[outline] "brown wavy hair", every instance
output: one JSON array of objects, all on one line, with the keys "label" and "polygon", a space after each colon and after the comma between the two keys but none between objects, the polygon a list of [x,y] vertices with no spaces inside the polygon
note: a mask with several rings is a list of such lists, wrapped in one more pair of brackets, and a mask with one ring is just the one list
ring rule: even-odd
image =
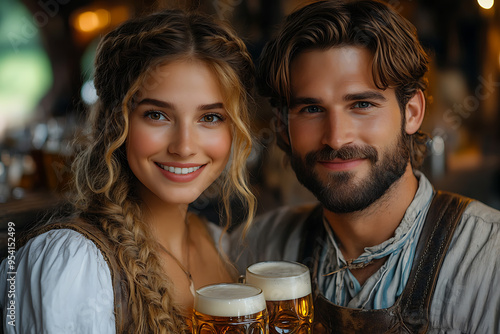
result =
[{"label": "brown wavy hair", "polygon": [[[372,70],[374,83],[379,89],[394,88],[403,118],[403,125],[405,121],[405,106],[418,90],[425,91],[427,84],[424,76],[428,70],[429,58],[419,41],[413,25],[388,5],[381,2],[364,0],[362,1],[319,1],[306,6],[288,16],[276,37],[268,42],[259,60],[258,76],[258,84],[261,95],[270,98],[271,104],[277,112],[281,124],[287,124],[287,107],[291,98],[290,75],[290,64],[299,53],[312,49],[328,49],[333,47],[354,46],[364,47],[371,51],[373,58]],[[420,167],[426,154],[427,135],[419,131],[410,136],[411,163],[414,168]],[[278,146],[290,155],[291,149],[278,134],[277,139]]]},{"label": "brown wavy hair", "polygon": [[99,43],[96,56],[94,84],[99,98],[88,117],[89,133],[73,164],[76,197],[74,201],[77,216],[99,226],[114,244],[118,262],[125,272],[129,294],[129,305],[133,325],[129,332],[138,333],[180,333],[186,330],[185,320],[177,306],[173,304],[171,294],[171,282],[162,270],[158,253],[158,245],[146,223],[142,219],[142,205],[135,188],[137,181],[126,160],[126,141],[129,128],[128,119],[140,90],[146,84],[150,74],[161,65],[180,59],[197,59],[209,66],[219,81],[223,95],[225,107],[231,120],[233,141],[231,161],[222,176],[222,195],[227,217],[226,231],[231,220],[230,195],[239,196],[248,207],[247,223],[252,219],[255,205],[255,200],[247,184],[245,164],[251,149],[248,108],[254,76],[251,58],[244,44],[230,28],[199,13],[188,13],[178,10],[169,10],[130,20],[106,35]]}]

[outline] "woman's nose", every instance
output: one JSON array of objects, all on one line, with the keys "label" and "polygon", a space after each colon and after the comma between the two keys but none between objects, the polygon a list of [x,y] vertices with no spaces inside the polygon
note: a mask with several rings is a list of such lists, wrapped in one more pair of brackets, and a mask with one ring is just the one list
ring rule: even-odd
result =
[{"label": "woman's nose", "polygon": [[170,142],[168,146],[168,152],[182,157],[187,157],[195,154],[196,150],[196,134],[194,130],[189,124],[182,123],[178,123],[170,137]]}]

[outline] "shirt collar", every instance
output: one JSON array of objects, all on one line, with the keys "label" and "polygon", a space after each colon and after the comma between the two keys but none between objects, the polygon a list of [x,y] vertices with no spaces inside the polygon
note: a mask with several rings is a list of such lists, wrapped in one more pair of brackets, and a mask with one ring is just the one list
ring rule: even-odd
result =
[{"label": "shirt collar", "polygon": [[[418,217],[425,212],[431,201],[434,190],[428,179],[419,171],[413,171],[419,182],[417,191],[413,200],[408,207],[400,224],[396,229],[394,236],[378,245],[366,247],[364,252],[353,262],[365,262],[384,257],[400,249],[406,243],[407,238],[414,233],[410,233],[417,227]],[[339,260],[345,264],[345,260],[339,248],[332,229],[325,218],[324,223],[327,234],[327,242],[331,244],[335,249]]]}]

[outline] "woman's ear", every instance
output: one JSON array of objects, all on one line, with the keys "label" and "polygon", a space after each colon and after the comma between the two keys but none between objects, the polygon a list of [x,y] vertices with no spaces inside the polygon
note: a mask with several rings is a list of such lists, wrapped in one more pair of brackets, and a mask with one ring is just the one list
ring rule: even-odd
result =
[{"label": "woman's ear", "polygon": [[424,94],[421,90],[417,90],[415,94],[408,102],[406,106],[405,111],[406,120],[405,129],[406,133],[410,135],[416,133],[420,129],[425,113],[425,104],[426,106]]}]

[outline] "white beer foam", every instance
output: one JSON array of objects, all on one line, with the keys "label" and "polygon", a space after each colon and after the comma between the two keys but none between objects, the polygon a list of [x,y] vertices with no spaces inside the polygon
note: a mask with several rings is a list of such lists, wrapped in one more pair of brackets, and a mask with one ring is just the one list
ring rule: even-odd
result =
[{"label": "white beer foam", "polygon": [[268,261],[254,264],[248,267],[246,273],[246,283],[254,285],[262,289],[266,300],[275,301],[289,300],[304,297],[311,294],[311,284],[309,271],[307,267],[299,263],[283,261]]},{"label": "white beer foam", "polygon": [[195,299],[194,308],[199,312],[207,315],[227,317],[234,317],[254,314],[264,310],[266,305],[264,296],[259,288],[248,285],[233,283],[235,284],[217,284],[204,287],[197,290]]}]

